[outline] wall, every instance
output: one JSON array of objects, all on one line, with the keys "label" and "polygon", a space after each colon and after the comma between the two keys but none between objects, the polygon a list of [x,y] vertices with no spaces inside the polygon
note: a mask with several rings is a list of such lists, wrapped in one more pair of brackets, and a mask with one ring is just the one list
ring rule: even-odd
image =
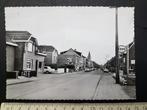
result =
[{"label": "wall", "polygon": [[[38,73],[42,73],[44,70],[44,60],[45,56],[36,55],[36,59],[38,60],[38,65],[37,69],[38,67],[37,71]],[[39,66],[39,62],[43,63],[42,64],[41,69]]]},{"label": "wall", "polygon": [[134,45],[130,48],[129,53],[130,53],[129,56],[130,60],[129,58],[129,63],[130,67],[129,68],[133,70],[135,73],[135,63],[136,62],[133,62],[134,64],[131,63],[131,59],[132,60],[136,61],[135,60],[135,45]]},{"label": "wall", "polygon": [[57,64],[58,54],[58,53],[55,49],[52,53],[52,64]]},{"label": "wall", "polygon": [[7,45],[6,48],[6,71],[10,72],[13,71],[14,71],[14,64],[15,52],[15,48],[16,47],[12,46]]},{"label": "wall", "polygon": [[[36,66],[37,66],[37,72],[43,72],[44,68],[44,60],[45,56],[37,55],[35,52],[35,46],[33,46],[33,51],[31,52],[27,50],[27,46],[25,44],[25,51],[23,57],[24,55],[23,60],[23,70],[27,70],[36,71]],[[31,64],[31,68],[28,68],[27,66],[27,62],[30,62]],[[42,64],[42,66],[43,67],[39,68],[39,62],[43,63]],[[36,61],[38,61],[37,64],[37,65],[36,65]]]},{"label": "wall", "polygon": [[[83,66],[83,62],[81,63],[80,64],[80,59],[82,61],[81,57],[76,54],[73,52],[69,52],[62,54],[58,56],[58,66],[60,67],[64,67],[66,64],[70,66],[71,65],[73,66],[70,68],[74,68],[75,70],[79,70],[79,68]],[[72,63],[68,64],[68,60],[66,59],[71,58],[71,62]]]},{"label": "wall", "polygon": [[22,70],[23,68],[23,56],[25,44],[23,43],[17,43],[18,45],[17,49],[16,47],[15,56],[15,70]]},{"label": "wall", "polygon": [[52,64],[52,53],[50,52],[48,52],[46,57],[45,58],[45,65],[48,66]]},{"label": "wall", "polygon": [[[26,46],[27,43],[25,43],[25,50],[23,56],[24,56],[23,59],[23,70],[30,70],[35,71],[36,67],[36,63],[35,50],[33,52],[29,52],[27,48],[27,44]],[[31,68],[28,68],[27,66],[27,62],[31,62]],[[34,48],[34,47],[33,46],[33,48]]]}]

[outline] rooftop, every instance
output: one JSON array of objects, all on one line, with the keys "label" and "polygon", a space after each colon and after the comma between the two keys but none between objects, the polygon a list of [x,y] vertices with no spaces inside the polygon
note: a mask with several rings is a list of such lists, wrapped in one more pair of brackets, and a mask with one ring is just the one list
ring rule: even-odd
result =
[{"label": "rooftop", "polygon": [[78,50],[75,50],[71,48],[69,50],[61,52],[60,54],[63,54],[70,50],[74,51],[76,53],[80,56],[82,55],[82,53],[77,51]]},{"label": "rooftop", "polygon": [[38,46],[38,48],[41,52],[44,51],[48,52],[52,52],[56,49],[52,46],[50,45],[42,45]]},{"label": "rooftop", "polygon": [[27,31],[6,31],[6,41],[9,42],[13,40],[28,40],[31,36],[31,34]]}]

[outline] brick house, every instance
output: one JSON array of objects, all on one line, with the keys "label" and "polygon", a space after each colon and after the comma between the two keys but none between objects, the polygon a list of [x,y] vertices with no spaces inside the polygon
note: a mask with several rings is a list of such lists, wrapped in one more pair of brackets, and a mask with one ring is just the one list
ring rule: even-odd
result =
[{"label": "brick house", "polygon": [[82,69],[83,67],[83,60],[82,53],[72,49],[72,48],[66,51],[61,52],[58,59],[58,64],[59,68],[65,68],[65,72],[66,72],[66,68],[67,68],[71,71],[78,71]]},{"label": "brick house", "polygon": [[57,48],[56,50],[53,46],[45,45],[40,45],[39,47],[38,45],[39,52],[42,53],[47,54],[47,56],[45,58],[45,62],[44,62],[46,66],[49,66],[55,69],[57,69],[57,63],[58,57],[58,53]]},{"label": "brick house", "polygon": [[42,72],[43,72],[44,64],[44,59],[46,55],[42,53],[38,53],[38,44],[37,39],[32,36],[29,32],[25,31],[6,31],[6,41],[9,42],[14,43],[18,45],[15,52],[15,56],[14,60],[15,58],[14,70],[19,71],[19,75],[24,75],[30,77],[30,75],[35,76],[37,76],[37,73]]}]

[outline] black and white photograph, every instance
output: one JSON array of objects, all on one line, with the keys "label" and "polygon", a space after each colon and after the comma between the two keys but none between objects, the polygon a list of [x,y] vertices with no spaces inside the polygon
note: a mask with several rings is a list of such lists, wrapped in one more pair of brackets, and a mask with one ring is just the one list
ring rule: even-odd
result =
[{"label": "black and white photograph", "polygon": [[58,6],[54,7],[39,7],[5,7],[6,52],[6,99],[42,100],[115,100],[136,99],[136,85],[135,56],[134,19],[134,7],[104,7],[100,6],[94,7],[88,7],[84,6],[78,7],[73,6],[63,7]]}]

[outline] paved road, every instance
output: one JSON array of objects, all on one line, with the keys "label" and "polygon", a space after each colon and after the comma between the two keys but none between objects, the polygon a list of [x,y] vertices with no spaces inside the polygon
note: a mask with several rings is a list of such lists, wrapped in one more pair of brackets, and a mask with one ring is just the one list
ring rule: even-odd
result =
[{"label": "paved road", "polygon": [[87,72],[81,72],[66,74],[44,74],[38,78],[38,80],[32,82],[19,84],[13,85],[8,85],[7,88],[7,98],[10,99],[90,99],[94,99],[94,98],[96,94],[96,90],[97,88],[102,75],[102,72],[99,70],[95,70],[97,71]]}]

